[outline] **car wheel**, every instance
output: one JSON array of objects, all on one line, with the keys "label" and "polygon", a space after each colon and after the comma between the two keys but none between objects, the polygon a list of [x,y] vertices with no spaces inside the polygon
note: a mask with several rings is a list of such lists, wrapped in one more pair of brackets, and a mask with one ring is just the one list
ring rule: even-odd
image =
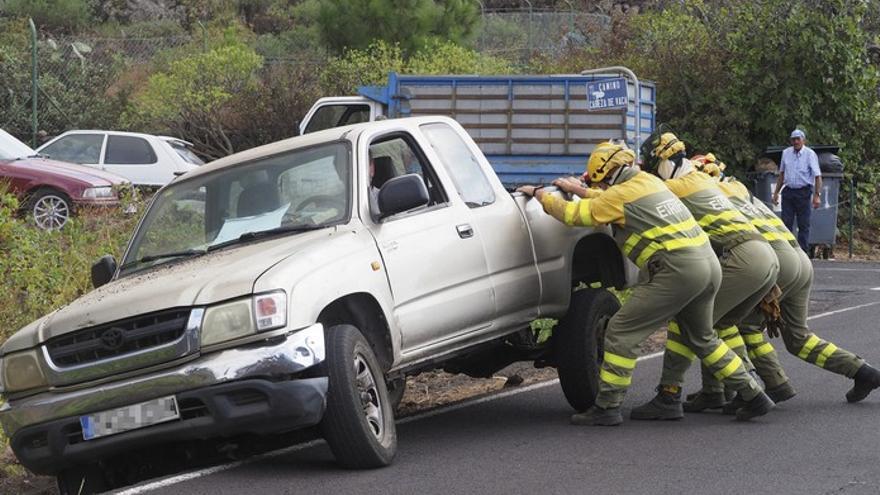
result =
[{"label": "car wheel", "polygon": [[56,479],[60,495],[84,495],[104,492],[112,487],[107,482],[103,471],[97,466],[83,466],[80,467],[68,469],[56,475]]},{"label": "car wheel", "polygon": [[559,322],[554,332],[554,345],[556,349],[559,379],[564,395],[571,406],[578,411],[584,411],[593,405],[598,391],[598,375],[603,353],[604,333],[609,320],[620,309],[620,304],[616,296],[603,289],[583,289],[573,293],[568,312]]},{"label": "car wheel", "polygon": [[58,230],[64,227],[72,215],[72,204],[69,197],[65,194],[59,191],[52,189],[44,188],[38,190],[31,194],[26,203],[26,210],[33,219],[39,228],[45,230]]},{"label": "car wheel", "polygon": [[383,372],[369,344],[358,329],[349,325],[339,325],[328,328],[326,332],[326,369],[329,379],[327,409],[321,424],[322,433],[339,464],[347,468],[361,469],[382,467],[391,464],[396,452],[397,440],[393,409],[386,386]]}]

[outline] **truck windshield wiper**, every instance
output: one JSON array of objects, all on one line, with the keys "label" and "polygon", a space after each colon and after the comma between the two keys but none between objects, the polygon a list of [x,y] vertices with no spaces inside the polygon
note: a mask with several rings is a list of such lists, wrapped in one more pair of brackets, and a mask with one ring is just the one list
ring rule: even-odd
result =
[{"label": "truck windshield wiper", "polygon": [[204,249],[190,249],[181,251],[156,254],[144,256],[131,262],[125,264],[120,268],[125,268],[137,264],[171,258],[193,257],[205,254],[208,251]]},{"label": "truck windshield wiper", "polygon": [[238,237],[233,239],[209,246],[207,250],[212,251],[234,244],[250,241],[283,234],[304,232],[326,228],[329,225],[289,225],[266,230],[250,232],[245,232]]}]

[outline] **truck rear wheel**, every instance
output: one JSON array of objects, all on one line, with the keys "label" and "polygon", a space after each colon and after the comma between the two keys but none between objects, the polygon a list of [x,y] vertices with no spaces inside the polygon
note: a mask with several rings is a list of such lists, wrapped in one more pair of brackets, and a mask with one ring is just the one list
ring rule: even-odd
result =
[{"label": "truck rear wheel", "polygon": [[349,325],[338,325],[329,328],[326,333],[327,359],[325,363],[329,380],[327,407],[321,426],[322,433],[339,464],[348,468],[359,469],[376,468],[390,465],[396,453],[397,443],[393,406],[390,400],[382,370],[368,342],[356,327]]},{"label": "truck rear wheel", "polygon": [[598,376],[604,342],[604,333],[608,322],[621,306],[616,296],[603,289],[583,289],[573,293],[568,312],[559,322],[554,332],[554,345],[557,353],[558,375],[563,392],[570,405],[577,411],[584,411],[593,405],[598,391]]}]

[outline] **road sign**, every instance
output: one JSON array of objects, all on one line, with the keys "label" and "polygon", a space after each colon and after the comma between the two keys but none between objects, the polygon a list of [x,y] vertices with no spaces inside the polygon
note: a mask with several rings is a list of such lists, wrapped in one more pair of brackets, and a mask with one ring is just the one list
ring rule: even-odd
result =
[{"label": "road sign", "polygon": [[628,86],[625,78],[616,78],[612,79],[606,79],[594,82],[587,83],[588,103],[588,110],[602,110],[609,109],[626,108],[628,103]]}]

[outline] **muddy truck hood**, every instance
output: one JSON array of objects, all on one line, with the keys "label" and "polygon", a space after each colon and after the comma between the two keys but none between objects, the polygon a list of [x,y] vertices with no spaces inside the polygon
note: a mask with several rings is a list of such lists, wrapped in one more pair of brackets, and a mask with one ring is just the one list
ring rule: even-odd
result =
[{"label": "muddy truck hood", "polygon": [[277,263],[308,248],[320,249],[321,241],[336,230],[334,228],[251,243],[216,251],[199,257],[171,263],[115,280],[79,298],[68,305],[28,325],[7,340],[1,349],[3,354],[34,347],[54,337],[89,327],[166,309],[206,305],[251,294],[258,278]]}]

